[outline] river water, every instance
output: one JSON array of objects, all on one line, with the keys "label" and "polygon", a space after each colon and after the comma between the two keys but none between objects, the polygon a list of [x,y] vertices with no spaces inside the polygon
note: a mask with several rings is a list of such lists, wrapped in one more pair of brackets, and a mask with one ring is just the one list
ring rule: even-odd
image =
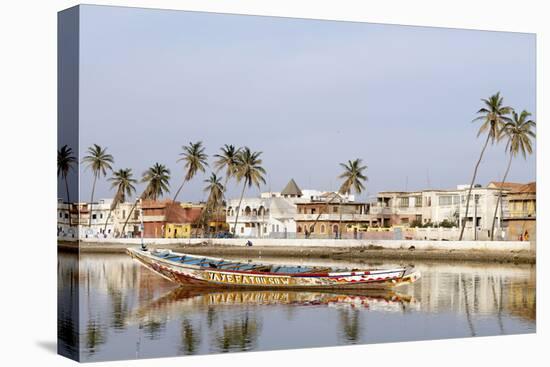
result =
[{"label": "river water", "polygon": [[[279,291],[200,291],[181,288],[148,270],[123,254],[81,254],[79,263],[77,255],[59,254],[58,270],[59,282],[58,288],[59,350],[79,352],[81,361],[95,361],[243,351],[252,351],[465,337],[534,333],[536,329],[535,267],[528,265],[422,262],[413,263],[423,276],[416,284],[401,287],[393,292],[330,293]],[[262,262],[309,264],[355,268],[404,266],[410,264],[395,262],[358,262],[327,260],[261,258]]]}]

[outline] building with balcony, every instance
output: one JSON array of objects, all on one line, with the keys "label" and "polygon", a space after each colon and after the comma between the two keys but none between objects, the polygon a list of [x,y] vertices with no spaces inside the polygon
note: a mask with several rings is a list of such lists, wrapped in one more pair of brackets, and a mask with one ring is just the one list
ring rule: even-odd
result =
[{"label": "building with balcony", "polygon": [[235,227],[235,234],[240,237],[249,237],[290,238],[295,237],[297,233],[297,229],[295,217],[298,213],[297,208],[298,204],[316,201],[326,202],[327,198],[335,200],[334,195],[338,196],[337,200],[353,201],[354,197],[351,195],[340,196],[336,193],[313,190],[302,190],[292,178],[281,192],[267,192],[261,193],[260,197],[252,198],[243,198],[239,208],[239,199],[228,200],[226,211],[226,219],[232,233]]},{"label": "building with balcony", "polygon": [[506,229],[507,238],[511,240],[527,240],[536,241],[536,182],[531,182],[511,191],[507,194],[508,208],[508,212],[503,219]]},{"label": "building with balcony", "polygon": [[368,204],[364,203],[333,200],[328,200],[297,203],[297,213],[295,216],[297,237],[320,238],[326,237],[330,238],[356,238],[361,228],[366,228],[372,224],[373,217],[368,214]]},{"label": "building with balcony", "polygon": [[68,204],[58,200],[58,236],[76,238],[79,234],[81,238],[100,237],[121,237],[123,227],[125,236],[130,236],[138,234],[141,220],[141,213],[140,208],[136,207],[132,212],[133,203],[130,202],[120,203],[111,212],[112,199],[100,199],[92,205],[88,203],[74,203]]},{"label": "building with balcony", "polygon": [[[466,207],[469,185],[459,185],[456,189],[440,190],[433,189],[411,192],[392,191],[380,192],[377,196],[376,202],[370,206],[370,214],[376,219],[372,222],[380,227],[403,226],[407,227],[432,224],[437,225],[445,224],[458,227],[462,226],[462,221],[466,220],[466,239],[480,239],[490,237],[490,232],[501,186],[500,183],[491,182],[486,188],[476,184],[472,190],[472,198],[469,204],[468,213],[466,217]],[[497,217],[495,225],[499,234],[502,234],[502,223],[501,219],[505,218],[508,212],[508,196],[511,191],[521,185],[514,183],[505,183],[502,187],[503,200],[497,211]]]}]

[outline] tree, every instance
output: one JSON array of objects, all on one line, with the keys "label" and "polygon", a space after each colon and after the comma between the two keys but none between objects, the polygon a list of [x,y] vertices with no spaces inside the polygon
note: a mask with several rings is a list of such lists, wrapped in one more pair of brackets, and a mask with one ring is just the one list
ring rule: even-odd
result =
[{"label": "tree", "polygon": [[104,233],[111,215],[113,210],[121,203],[126,201],[126,198],[131,196],[136,190],[134,185],[138,181],[132,177],[133,175],[132,171],[129,167],[125,169],[120,169],[112,174],[114,175],[108,180],[112,183],[110,188],[116,188],[116,193],[111,204],[107,219],[104,226]]},{"label": "tree", "polygon": [[112,166],[111,166],[114,162],[113,156],[107,153],[105,148],[103,148],[97,144],[93,144],[87,151],[88,155],[83,158],[83,162],[92,170],[94,176],[92,189],[90,202],[89,225],[91,228],[92,221],[93,207],[92,209],[96,182],[98,178],[102,176],[106,176],[107,172],[112,170]]},{"label": "tree", "polygon": [[[69,172],[77,162],[77,159],[74,157],[72,149],[65,144],[61,149],[57,151],[57,175],[62,177],[65,183],[66,192],[67,200],[67,204],[70,209],[70,196],[68,184],[67,176]],[[71,226],[70,211],[69,209],[69,226]]]},{"label": "tree", "polygon": [[236,175],[238,163],[238,156],[242,148],[237,148],[234,146],[225,144],[221,149],[221,154],[213,155],[217,159],[214,165],[217,173],[218,172],[223,169],[225,169],[225,177],[224,188],[227,189],[227,184],[230,179]]},{"label": "tree", "polygon": [[122,233],[124,233],[127,224],[132,213],[137,205],[138,201],[149,199],[152,200],[156,200],[161,197],[166,193],[169,193],[170,170],[163,165],[156,162],[153,166],[143,173],[141,182],[147,184],[147,186],[132,207],[127,217],[122,229]]},{"label": "tree", "polygon": [[[481,99],[485,106],[483,107],[476,113],[481,115],[472,121],[481,121],[483,122],[477,134],[478,137],[486,132],[487,136],[474,170],[466,201],[465,215],[462,224],[459,240],[462,240],[470,203],[472,189],[474,185],[478,169],[489,142],[493,143],[499,140],[501,130],[505,123],[509,122],[510,118],[507,116],[511,113],[512,108],[507,106],[503,106],[503,99],[500,95],[500,91],[489,97],[489,99]],[[475,227],[476,218],[474,218],[474,225]]]},{"label": "tree", "polygon": [[[340,163],[340,165],[345,171],[337,177],[345,180],[338,191],[332,195],[331,199],[326,201],[325,211],[328,215],[328,205],[333,202],[336,197],[338,197],[341,204],[343,195],[351,193],[352,189],[359,194],[364,190],[364,186],[363,181],[367,181],[368,179],[363,172],[368,166],[361,166],[363,160],[359,159],[355,159],[354,161],[349,160],[348,164]],[[314,228],[323,213],[320,211],[312,225],[310,226],[310,230],[306,235],[306,239]],[[342,228],[341,227],[342,205],[340,205],[339,210],[340,214],[339,235],[341,235]]]},{"label": "tree", "polygon": [[524,110],[518,115],[514,110],[512,113],[512,119],[504,125],[500,132],[501,137],[506,138],[507,140],[505,151],[509,154],[509,158],[506,170],[499,188],[499,193],[493,217],[491,232],[491,240],[494,240],[494,232],[496,219],[499,205],[502,200],[503,187],[511,166],[512,160],[519,153],[521,153],[525,160],[528,154],[532,154],[533,150],[531,139],[535,139],[536,135],[534,131],[532,131],[536,126],[536,122],[528,118],[532,115],[528,111]]},{"label": "tree", "polygon": [[[365,189],[363,182],[369,179],[364,175],[363,171],[367,169],[367,166],[361,166],[363,160],[359,159],[355,159],[354,161],[349,160],[347,164],[341,163],[339,164],[345,171],[337,178],[344,179],[344,181],[340,187],[339,192],[341,195],[350,194],[353,189],[356,194],[360,194]],[[342,198],[340,201],[340,206],[339,210],[340,214],[340,221],[339,225],[340,237],[342,232]]]},{"label": "tree", "polygon": [[238,182],[244,181],[243,186],[236,212],[236,216],[233,229],[233,232],[236,236],[236,227],[239,215],[240,208],[245,190],[247,186],[250,187],[254,185],[259,188],[261,183],[265,184],[266,182],[264,176],[266,173],[265,169],[261,166],[263,160],[259,158],[262,152],[252,152],[248,147],[244,147],[237,155],[237,168],[235,172],[235,176]]},{"label": "tree", "polygon": [[203,191],[208,193],[208,197],[199,219],[198,222],[198,226],[202,227],[207,233],[208,227],[208,223],[214,211],[217,215],[219,213],[219,209],[223,204],[223,195],[224,187],[221,183],[221,178],[212,172],[210,177],[203,181],[208,184]]},{"label": "tree", "polygon": [[195,143],[190,142],[188,146],[182,146],[183,152],[179,155],[183,157],[177,160],[177,162],[184,161],[186,170],[184,179],[182,183],[176,192],[172,201],[176,201],[177,197],[182,189],[185,183],[191,180],[195,176],[198,171],[205,172],[205,167],[209,166],[208,165],[207,160],[208,156],[204,152],[205,148],[202,146],[202,141]]}]

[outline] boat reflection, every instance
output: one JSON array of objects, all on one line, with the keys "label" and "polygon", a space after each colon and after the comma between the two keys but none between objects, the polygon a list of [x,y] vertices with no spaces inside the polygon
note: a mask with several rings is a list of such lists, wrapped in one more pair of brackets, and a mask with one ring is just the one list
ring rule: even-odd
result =
[{"label": "boat reflection", "polygon": [[411,308],[418,309],[420,304],[414,297],[391,291],[350,290],[342,291],[319,291],[265,290],[241,290],[202,288],[179,287],[137,309],[134,314],[134,320],[168,315],[175,316],[186,313],[224,307],[239,306],[259,306],[282,305],[302,307],[323,306],[337,308],[359,309],[386,312],[404,312]]}]

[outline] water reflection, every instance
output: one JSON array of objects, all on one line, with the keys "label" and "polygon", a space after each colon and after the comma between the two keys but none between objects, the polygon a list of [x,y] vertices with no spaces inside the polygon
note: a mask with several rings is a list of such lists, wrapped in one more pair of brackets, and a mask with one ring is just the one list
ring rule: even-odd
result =
[{"label": "water reflection", "polygon": [[[536,315],[535,270],[534,266],[471,264],[415,263],[423,276],[419,282],[392,292],[348,292],[250,291],[221,291],[187,288],[180,288],[140,266],[124,255],[83,255],[78,263],[72,255],[60,254],[58,269],[59,279],[59,329],[60,349],[79,352],[81,360],[86,361],[260,350],[413,340],[486,335],[497,335],[534,332]],[[366,264],[337,261],[317,261],[318,265],[359,267],[407,265],[391,263]],[[309,264],[314,260],[298,259],[294,263]],[[263,262],[278,262],[282,260],[261,258]]]}]

